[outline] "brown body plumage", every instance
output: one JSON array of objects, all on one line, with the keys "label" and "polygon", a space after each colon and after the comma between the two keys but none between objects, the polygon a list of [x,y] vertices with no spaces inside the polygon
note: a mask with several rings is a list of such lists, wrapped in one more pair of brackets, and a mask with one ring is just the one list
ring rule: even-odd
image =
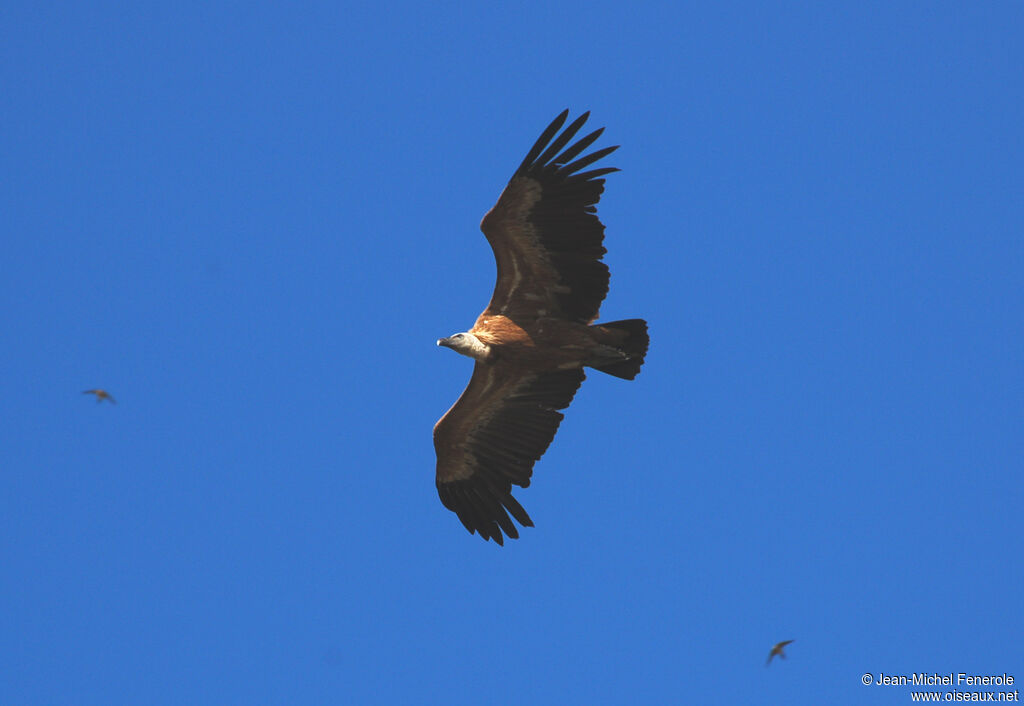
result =
[{"label": "brown body plumage", "polygon": [[609,168],[580,171],[615,150],[611,147],[578,157],[603,131],[598,130],[567,146],[589,115],[585,113],[556,137],[569,114],[566,110],[544,131],[480,225],[494,252],[498,275],[492,299],[471,330],[437,341],[477,361],[468,388],[434,428],[438,493],[445,506],[457,514],[467,530],[502,544],[504,536],[519,537],[510,515],[523,526],[533,526],[529,516],[511,495],[511,485],[529,486],[533,465],[549,446],[567,407],[585,376],[582,368],[588,366],[627,380],[638,375],[649,343],[645,321],[636,319],[593,325],[609,286],[608,267],[602,262],[604,227],[598,220],[595,207],[603,190],[603,175],[618,170]]}]

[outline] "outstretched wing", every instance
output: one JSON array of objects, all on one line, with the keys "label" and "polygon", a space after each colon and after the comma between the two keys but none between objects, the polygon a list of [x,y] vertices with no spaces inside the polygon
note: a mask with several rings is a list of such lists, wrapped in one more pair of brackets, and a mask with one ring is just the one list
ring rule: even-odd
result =
[{"label": "outstretched wing", "polygon": [[481,227],[494,252],[498,272],[496,285],[485,315],[503,315],[521,323],[542,316],[563,318],[584,323],[593,321],[608,290],[609,270],[601,260],[606,251],[603,245],[604,227],[596,215],[596,207],[604,188],[604,175],[618,170],[612,167],[580,171],[616,150],[616,145],[576,158],[604,132],[598,129],[566,147],[588,118],[589,112],[582,115],[556,136],[569,115],[567,109],[555,119],[541,135],[512,177],[496,204],[484,217]]},{"label": "outstretched wing", "polygon": [[434,441],[437,458],[436,485],[441,502],[457,515],[468,531],[503,544],[503,533],[511,538],[520,536],[509,514],[523,526],[533,526],[532,520],[511,494],[511,485],[528,487],[534,464],[547,449],[563,417],[559,410],[568,407],[585,376],[582,369],[547,372],[533,372],[498,362],[493,364],[476,364],[469,385],[454,405],[434,427]]}]

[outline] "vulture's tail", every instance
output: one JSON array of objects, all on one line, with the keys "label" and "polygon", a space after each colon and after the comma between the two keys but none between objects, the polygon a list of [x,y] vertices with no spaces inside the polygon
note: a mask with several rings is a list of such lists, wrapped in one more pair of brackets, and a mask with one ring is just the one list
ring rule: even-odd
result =
[{"label": "vulture's tail", "polygon": [[624,379],[633,380],[639,373],[649,345],[649,339],[646,320],[640,319],[630,319],[603,323],[590,328],[598,330],[595,337],[604,344],[613,347],[624,357],[617,361],[590,366],[597,370]]}]

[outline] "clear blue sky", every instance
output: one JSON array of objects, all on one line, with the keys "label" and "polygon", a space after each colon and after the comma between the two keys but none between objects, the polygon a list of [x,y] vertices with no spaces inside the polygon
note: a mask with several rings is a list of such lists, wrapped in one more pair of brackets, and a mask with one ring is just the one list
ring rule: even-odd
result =
[{"label": "clear blue sky", "polygon": [[[6,3],[0,11],[0,399],[0,703],[7,704],[904,704],[911,688],[861,686],[863,672],[1011,674],[1024,682],[1024,481],[1024,176],[1024,5],[1018,2],[537,3],[503,7],[463,3]],[[521,499],[537,525],[502,548],[469,535],[436,496],[431,428],[468,382],[472,364],[434,341],[470,326],[492,293],[494,261],[477,225],[541,130],[565,107],[608,129],[598,146],[620,144],[600,207],[613,282],[601,318],[648,318],[653,342],[643,373],[632,383],[591,372]],[[763,666],[772,643],[795,638],[787,660]],[[80,394],[93,386],[111,391],[116,407]]]}]

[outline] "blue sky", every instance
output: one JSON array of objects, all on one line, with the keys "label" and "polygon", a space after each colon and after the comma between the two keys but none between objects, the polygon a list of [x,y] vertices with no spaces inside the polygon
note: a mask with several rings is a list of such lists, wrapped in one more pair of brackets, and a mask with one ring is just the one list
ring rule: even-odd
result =
[{"label": "blue sky", "polygon": [[[0,11],[0,307],[4,424],[0,425],[0,704],[909,703],[910,687],[861,686],[863,672],[1009,674],[1022,679],[1024,341],[1023,6],[1017,2],[725,3],[530,3],[512,8],[458,3],[7,3]],[[467,384],[472,364],[434,341],[470,326],[491,295],[494,262],[477,225],[541,130],[565,107],[608,129],[598,146],[620,144],[600,207],[613,282],[601,318],[647,318],[653,342],[642,374],[632,383],[591,372],[521,500],[537,525],[502,548],[469,535],[436,498],[431,427]],[[763,667],[772,643],[793,638],[788,660]],[[106,387],[119,403],[98,405],[80,391]]]}]

